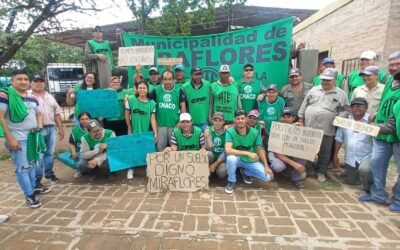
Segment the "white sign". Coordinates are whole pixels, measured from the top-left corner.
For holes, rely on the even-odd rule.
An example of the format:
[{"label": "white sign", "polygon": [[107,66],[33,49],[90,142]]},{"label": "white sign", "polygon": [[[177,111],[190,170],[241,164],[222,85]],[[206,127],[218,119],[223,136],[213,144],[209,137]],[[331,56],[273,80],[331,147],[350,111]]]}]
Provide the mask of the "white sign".
[{"label": "white sign", "polygon": [[154,46],[133,46],[131,47],[120,47],[119,49],[118,60],[118,65],[121,66],[135,66],[140,64],[141,65],[154,65]]},{"label": "white sign", "polygon": [[183,63],[183,59],[181,58],[158,58],[157,61],[157,65],[176,65],[181,64]]},{"label": "white sign", "polygon": [[345,128],[361,133],[376,137],[378,135],[380,128],[376,126],[375,126],[365,123],[340,117],[335,117],[333,124],[335,126]]}]

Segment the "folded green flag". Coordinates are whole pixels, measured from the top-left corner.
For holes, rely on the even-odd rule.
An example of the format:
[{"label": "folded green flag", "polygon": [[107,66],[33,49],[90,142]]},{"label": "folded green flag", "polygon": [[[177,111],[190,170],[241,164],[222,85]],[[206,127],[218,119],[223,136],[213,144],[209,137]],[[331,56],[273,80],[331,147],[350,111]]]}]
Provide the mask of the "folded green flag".
[{"label": "folded green flag", "polygon": [[44,135],[43,137],[42,131],[38,131],[34,132],[31,131],[28,135],[27,144],[27,156],[29,161],[36,161],[40,160],[40,154],[45,152],[47,148],[44,139]]},{"label": "folded green flag", "polygon": [[9,111],[10,119],[13,123],[18,123],[23,121],[28,114],[27,106],[25,104],[23,99],[19,93],[11,86],[12,87],[4,88],[0,88],[0,92],[6,93],[7,94],[9,103],[8,106]]}]

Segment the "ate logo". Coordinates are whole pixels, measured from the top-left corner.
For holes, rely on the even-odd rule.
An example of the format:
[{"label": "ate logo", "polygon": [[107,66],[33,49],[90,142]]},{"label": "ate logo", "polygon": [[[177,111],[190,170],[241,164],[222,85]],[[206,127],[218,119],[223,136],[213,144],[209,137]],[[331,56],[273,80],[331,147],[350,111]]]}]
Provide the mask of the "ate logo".
[{"label": "ate logo", "polygon": [[203,77],[204,79],[208,79],[211,82],[217,81],[219,78],[219,72],[215,69],[211,67],[205,67],[205,69],[204,67],[202,71],[203,73]]},{"label": "ate logo", "polygon": [[232,98],[231,94],[228,92],[224,92],[220,93],[217,97],[218,102],[222,104],[229,104],[231,102]]},{"label": "ate logo", "polygon": [[171,102],[172,98],[171,94],[165,94],[163,98],[163,101],[166,102]]},{"label": "ate logo", "polygon": [[246,94],[250,94],[252,91],[252,86],[248,85],[244,87],[244,91]]},{"label": "ate logo", "polygon": [[382,111],[381,109],[382,114],[386,117],[388,117],[390,116],[393,109],[393,107],[398,100],[398,98],[392,96],[392,97],[389,98],[385,100],[382,106]]},{"label": "ate logo", "polygon": [[223,141],[219,138],[217,137],[215,138],[214,138],[213,142],[214,146],[218,147],[221,146],[222,142]]},{"label": "ate logo", "polygon": [[267,110],[267,114],[272,116],[273,115],[275,114],[275,109],[272,107],[268,107]]}]

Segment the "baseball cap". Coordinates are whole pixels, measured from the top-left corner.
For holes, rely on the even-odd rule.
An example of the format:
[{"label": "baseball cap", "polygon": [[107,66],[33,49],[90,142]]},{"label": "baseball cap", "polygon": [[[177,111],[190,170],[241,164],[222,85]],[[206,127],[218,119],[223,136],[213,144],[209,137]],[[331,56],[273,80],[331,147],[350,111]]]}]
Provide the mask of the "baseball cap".
[{"label": "baseball cap", "polygon": [[332,68],[328,68],[323,71],[323,72],[320,76],[321,79],[324,80],[330,80],[335,79],[338,73],[338,71],[336,69]]},{"label": "baseball cap", "polygon": [[230,72],[230,68],[229,65],[225,64],[223,64],[222,66],[221,64],[220,71],[218,72],[223,73],[227,73],[225,72],[229,73]]},{"label": "baseball cap", "polygon": [[243,69],[247,68],[248,67],[252,67],[250,68],[254,69],[254,66],[253,65],[249,63],[249,64],[244,65]]},{"label": "baseball cap", "polygon": [[293,75],[300,75],[301,74],[299,69],[297,68],[293,68],[291,69],[290,69],[289,73],[289,77]]},{"label": "baseball cap", "polygon": [[102,32],[102,28],[99,26],[95,26],[92,30],[92,32]]},{"label": "baseball cap", "polygon": [[351,101],[350,106],[358,104],[359,105],[363,105],[368,106],[368,103],[366,99],[361,97],[357,97],[355,98]]},{"label": "baseball cap", "polygon": [[323,65],[328,64],[335,64],[335,60],[332,58],[326,57],[328,58],[324,58],[322,61],[322,63]]},{"label": "baseball cap", "polygon": [[177,65],[176,65],[174,70],[176,71],[180,71],[178,70],[183,71],[184,71],[184,66],[181,64]]},{"label": "baseball cap", "polygon": [[181,113],[180,116],[180,121],[191,121],[192,119],[191,115],[188,113]]},{"label": "baseball cap", "polygon": [[44,83],[45,79],[43,76],[44,75],[39,74],[34,74],[33,78],[32,76],[32,81],[43,81]]},{"label": "baseball cap", "polygon": [[378,75],[379,73],[379,67],[375,66],[370,66],[366,67],[363,71],[359,73],[359,76],[368,75]]},{"label": "baseball cap", "polygon": [[252,110],[248,113],[248,117],[253,116],[258,118],[259,116],[259,112],[256,110]]},{"label": "baseball cap", "polygon": [[199,67],[193,67],[191,70],[191,74],[198,73],[202,73],[202,69]]},{"label": "baseball cap", "polygon": [[212,117],[212,119],[216,118],[220,118],[220,119],[224,120],[224,114],[221,112],[215,112]]},{"label": "baseball cap", "polygon": [[377,56],[375,52],[371,50],[368,50],[363,52],[362,53],[360,56],[360,59],[366,59],[370,60],[372,59],[376,59]]},{"label": "baseball cap", "polygon": [[89,121],[88,130],[89,132],[94,131],[98,131],[96,130],[102,129],[102,127],[99,122],[100,121],[98,121],[94,119],[93,119]]},{"label": "baseball cap", "polygon": [[267,91],[270,90],[278,91],[278,88],[276,84],[270,84],[267,89]]},{"label": "baseball cap", "polygon": [[149,73],[152,73],[150,72],[155,71],[157,73],[159,73],[158,69],[156,68],[158,67],[152,67],[149,69]]},{"label": "baseball cap", "polygon": [[285,107],[281,115],[281,116],[286,115],[290,115],[295,116],[295,114],[292,109],[291,107]]}]

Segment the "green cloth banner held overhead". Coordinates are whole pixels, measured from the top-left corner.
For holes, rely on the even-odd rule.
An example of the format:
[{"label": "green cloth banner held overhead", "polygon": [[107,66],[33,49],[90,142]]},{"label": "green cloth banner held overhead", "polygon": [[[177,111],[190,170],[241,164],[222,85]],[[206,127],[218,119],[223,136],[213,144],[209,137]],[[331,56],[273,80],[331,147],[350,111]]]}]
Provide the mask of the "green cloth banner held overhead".
[{"label": "green cloth banner held overhead", "polygon": [[[255,78],[265,83],[275,83],[281,87],[287,83],[293,22],[293,18],[291,17],[266,24],[241,30],[224,33],[199,36],[183,37],[166,37],[139,35],[132,33],[122,33],[123,41],[125,46],[149,46],[154,45],[155,49],[155,57],[154,62],[156,63],[158,58],[182,58],[185,68],[186,78],[190,80],[190,68],[194,66],[200,66],[203,70],[203,77],[211,82],[220,78],[218,73],[220,65],[227,64],[231,66],[231,74],[238,82],[241,78],[242,74],[242,69],[245,64],[250,63],[255,66]],[[133,86],[133,76],[135,72],[133,67],[128,67],[129,79],[129,86]],[[149,66],[145,66],[143,72],[146,78]],[[158,66],[161,72],[165,69],[165,66]]]}]

